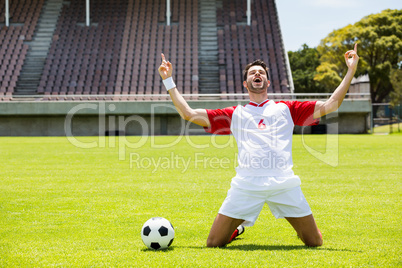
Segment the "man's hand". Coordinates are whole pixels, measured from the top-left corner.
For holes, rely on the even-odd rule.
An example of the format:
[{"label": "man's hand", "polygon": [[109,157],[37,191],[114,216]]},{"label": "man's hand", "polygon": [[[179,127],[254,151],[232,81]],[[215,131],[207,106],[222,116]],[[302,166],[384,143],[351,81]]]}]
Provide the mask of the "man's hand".
[{"label": "man's hand", "polygon": [[353,71],[354,72],[356,71],[358,62],[359,61],[359,57],[357,54],[357,42],[354,47],[354,50],[350,50],[345,53],[345,59],[347,67]]},{"label": "man's hand", "polygon": [[357,54],[357,44],[354,45],[354,50],[350,50],[345,53],[345,59],[348,70],[347,74],[346,74],[341,83],[336,89],[329,99],[325,102],[321,101],[317,101],[315,106],[314,115],[314,119],[319,118],[325,115],[335,111],[338,109],[343,101],[348,89],[349,89],[352,80],[357,69],[357,65],[359,60],[359,56]]},{"label": "man's hand", "polygon": [[172,76],[172,73],[173,69],[172,65],[168,60],[167,62],[163,53],[161,53],[162,61],[162,62],[158,70],[161,77],[163,81],[164,80]]}]

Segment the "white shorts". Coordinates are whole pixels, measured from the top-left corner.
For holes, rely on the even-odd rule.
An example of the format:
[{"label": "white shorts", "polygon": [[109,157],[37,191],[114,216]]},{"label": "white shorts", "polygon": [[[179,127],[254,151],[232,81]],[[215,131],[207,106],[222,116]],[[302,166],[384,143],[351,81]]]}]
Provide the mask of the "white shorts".
[{"label": "white shorts", "polygon": [[243,224],[245,226],[253,226],[259,215],[263,207],[264,203],[267,203],[272,213],[276,218],[295,217],[303,217],[312,214],[311,210],[299,186],[287,189],[263,191],[251,191],[235,187],[232,185],[228,192],[227,196],[222,205],[219,211],[219,213],[232,218],[246,220]]}]

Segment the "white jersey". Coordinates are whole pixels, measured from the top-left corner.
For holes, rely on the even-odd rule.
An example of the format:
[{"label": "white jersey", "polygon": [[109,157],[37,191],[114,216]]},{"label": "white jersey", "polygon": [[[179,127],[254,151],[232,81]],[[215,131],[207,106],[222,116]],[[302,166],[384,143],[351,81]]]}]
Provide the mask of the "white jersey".
[{"label": "white jersey", "polygon": [[252,102],[244,106],[234,106],[223,109],[211,110],[207,110],[208,115],[211,126],[205,131],[215,134],[233,134],[236,140],[238,148],[238,165],[236,169],[237,174],[232,183],[240,183],[242,188],[249,188],[251,189],[260,187],[265,189],[288,188],[300,185],[300,181],[299,177],[295,175],[292,169],[293,165],[292,156],[292,137],[294,125],[310,125],[318,123],[313,118],[314,107],[316,102],[283,101],[277,102],[267,100],[260,104]]}]

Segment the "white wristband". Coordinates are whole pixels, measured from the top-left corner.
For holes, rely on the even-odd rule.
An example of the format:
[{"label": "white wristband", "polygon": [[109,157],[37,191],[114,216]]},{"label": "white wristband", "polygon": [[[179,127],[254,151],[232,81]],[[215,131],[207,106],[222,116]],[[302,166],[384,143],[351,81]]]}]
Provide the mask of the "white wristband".
[{"label": "white wristband", "polygon": [[168,91],[173,88],[176,88],[176,85],[173,80],[172,77],[170,77],[164,80],[163,81],[165,87],[167,91]]}]

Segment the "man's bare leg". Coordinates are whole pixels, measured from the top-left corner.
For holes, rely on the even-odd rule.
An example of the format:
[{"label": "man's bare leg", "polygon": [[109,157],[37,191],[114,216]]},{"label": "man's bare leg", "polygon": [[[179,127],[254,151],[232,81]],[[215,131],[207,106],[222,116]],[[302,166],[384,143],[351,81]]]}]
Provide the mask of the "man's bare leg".
[{"label": "man's bare leg", "polygon": [[222,247],[226,245],[229,241],[231,237],[231,236],[238,226],[244,222],[244,221],[245,220],[232,218],[221,214],[218,214],[216,218],[215,219],[210,231],[207,241],[207,247]]},{"label": "man's bare leg", "polygon": [[313,247],[321,246],[323,243],[323,239],[314,219],[313,215],[312,214],[307,216],[299,218],[287,217],[286,219],[293,227],[296,231],[301,240],[308,246]]}]

